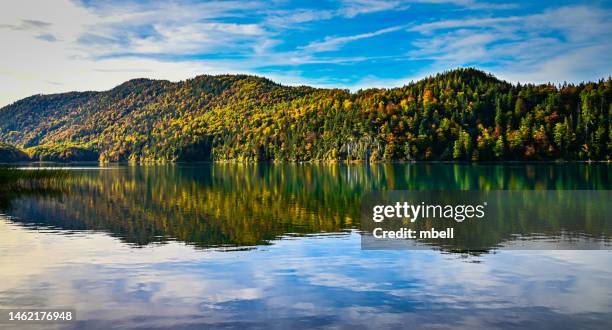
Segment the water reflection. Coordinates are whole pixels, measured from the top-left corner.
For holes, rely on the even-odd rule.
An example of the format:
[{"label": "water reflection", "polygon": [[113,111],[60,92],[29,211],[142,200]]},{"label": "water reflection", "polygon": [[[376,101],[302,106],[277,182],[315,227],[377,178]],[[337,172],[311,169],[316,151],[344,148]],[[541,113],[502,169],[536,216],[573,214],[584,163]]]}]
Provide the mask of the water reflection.
[{"label": "water reflection", "polygon": [[[438,251],[368,251],[360,249],[360,236],[357,231],[360,197],[365,191],[395,189],[437,190],[442,189],[610,189],[609,165],[504,165],[405,164],[401,165],[326,165],[250,166],[228,165],[137,167],[77,171],[57,190],[28,192],[5,199],[0,224],[0,308],[76,308],[79,322],[58,328],[186,329],[201,328],[245,329],[390,328],[479,328],[600,329],[612,325],[612,253],[608,251],[496,251],[479,255],[451,254]],[[227,252],[193,247],[229,246],[253,248]]]},{"label": "water reflection", "polygon": [[263,328],[286,329],[346,328],[350,327],[375,329],[416,325],[422,328],[512,328],[573,329],[605,328],[611,323],[612,293],[612,257],[608,251],[507,251],[465,259],[432,251],[364,251],[359,249],[359,236],[353,232],[341,237],[315,237],[283,240],[272,246],[229,253],[213,251],[202,252],[176,242],[133,249],[106,235],[95,233],[79,233],[63,235],[45,231],[30,231],[0,219],[0,257],[3,279],[0,283],[0,308],[70,306],[76,309],[79,321],[74,328],[123,328],[150,329],[222,328],[227,329]]},{"label": "water reflection", "polygon": [[[136,167],[122,167],[93,170],[77,170],[51,194],[45,193],[16,196],[5,203],[4,212],[13,217],[16,222],[49,226],[65,230],[93,230],[107,232],[129,243],[142,246],[150,243],[177,240],[201,247],[235,247],[265,245],[282,236],[328,233],[343,233],[359,227],[360,199],[365,192],[396,189],[424,190],[567,189],[610,189],[609,164],[572,164],[535,164],[485,165],[451,164],[322,165],[217,164]],[[492,247],[513,233],[513,224],[506,224],[503,228],[494,227],[484,230],[487,246]]]},{"label": "water reflection", "polygon": [[[373,192],[365,195],[361,203],[361,211],[362,247],[372,249],[422,249],[441,248],[452,251],[488,251],[494,248],[517,249],[610,249],[612,245],[612,221],[609,220],[612,213],[612,190],[532,190],[456,191],[444,190],[442,191],[393,191]],[[384,212],[379,212],[382,222],[373,222],[373,209],[385,205],[403,205],[403,204],[420,206],[422,212],[417,212],[418,220],[413,222],[409,219],[394,216],[389,218],[382,217]],[[425,232],[429,234],[443,231],[445,235],[452,231],[452,237],[430,237],[411,239],[386,239],[380,237],[382,231],[403,233],[408,230],[418,233]],[[471,212],[471,218],[466,211],[466,205],[480,207],[482,212],[479,218],[475,216],[478,212]],[[448,213],[448,218],[443,218],[443,205],[446,206],[444,213]],[[378,231],[378,238],[373,236],[374,230]]]}]

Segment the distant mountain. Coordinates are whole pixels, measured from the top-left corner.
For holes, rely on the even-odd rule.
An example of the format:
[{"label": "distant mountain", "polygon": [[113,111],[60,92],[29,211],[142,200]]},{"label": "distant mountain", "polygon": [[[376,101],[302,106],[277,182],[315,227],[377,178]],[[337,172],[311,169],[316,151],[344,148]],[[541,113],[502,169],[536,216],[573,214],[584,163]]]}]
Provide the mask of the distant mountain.
[{"label": "distant mountain", "polygon": [[264,78],[244,75],[201,76],[177,83],[136,78],[105,92],[76,92],[28,97],[0,109],[0,141],[21,147],[34,160],[86,160],[147,162],[166,161],[229,160],[246,161],[267,160],[284,161],[383,160],[515,160],[576,159],[609,160],[612,156],[612,134],[610,118],[612,87],[612,79],[573,85],[512,85],[476,69],[469,68],[449,71],[399,88],[362,90],[352,94],[348,90],[282,86]]}]

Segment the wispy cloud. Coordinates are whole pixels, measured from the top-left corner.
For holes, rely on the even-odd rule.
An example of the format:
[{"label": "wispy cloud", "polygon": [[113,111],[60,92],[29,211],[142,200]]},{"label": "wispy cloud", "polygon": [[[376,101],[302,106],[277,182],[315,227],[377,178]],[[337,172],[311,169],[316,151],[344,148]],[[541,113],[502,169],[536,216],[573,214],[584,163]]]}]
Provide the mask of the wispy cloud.
[{"label": "wispy cloud", "polygon": [[343,16],[350,18],[358,15],[377,12],[390,10],[407,9],[406,2],[399,1],[379,0],[346,0],[342,2],[343,6],[339,10]]},{"label": "wispy cloud", "polygon": [[268,34],[265,27],[258,23],[221,22],[221,18],[235,18],[245,16],[247,11],[261,9],[261,4],[252,2],[220,1],[184,5],[182,6],[174,2],[143,5],[128,3],[92,9],[97,18],[85,27],[85,32],[77,41],[77,47],[80,43],[95,57],[111,55],[115,53],[132,55],[139,54],[153,54],[180,55],[211,52],[218,53],[240,50],[264,42],[263,38]]},{"label": "wispy cloud", "polygon": [[247,73],[265,75],[285,84],[312,84],[323,87],[337,86],[354,89],[368,87],[392,87],[438,71],[466,65],[478,66],[511,80],[554,81],[592,79],[611,74],[612,61],[607,54],[612,53],[611,5],[604,3],[560,6],[553,3],[521,6],[495,1],[459,0],[336,0],[295,4],[291,1],[254,1],[246,0],[212,1],[178,0],[166,2],[119,1],[81,2],[70,0],[43,1],[15,0],[4,2],[0,17],[0,37],[7,46],[0,55],[0,105],[32,94],[91,89],[97,90],[110,88],[128,79],[140,77],[181,80],[205,73]]},{"label": "wispy cloud", "polygon": [[516,8],[519,6],[514,3],[501,3],[491,2],[472,0],[413,0],[409,2],[415,3],[438,4],[443,4],[447,5],[450,4],[462,7],[473,10],[487,9],[492,10],[504,10]]},{"label": "wispy cloud", "polygon": [[327,20],[338,17],[348,19],[361,15],[382,12],[392,10],[405,10],[409,8],[406,2],[398,0],[345,0],[339,2],[337,8],[329,9],[272,10],[266,13],[266,23],[277,26],[288,27],[296,24],[323,20]]},{"label": "wispy cloud", "polygon": [[414,50],[409,53],[412,59],[429,60],[453,66],[468,65],[478,65],[486,67],[515,81],[526,80],[537,82],[572,80],[579,80],[591,77],[595,72],[609,73],[612,62],[606,54],[612,52],[612,16],[610,10],[583,6],[575,6],[548,10],[542,13],[519,16],[473,18],[460,20],[448,20],[426,23],[414,26],[410,30],[421,34],[425,37],[413,41]]},{"label": "wispy cloud", "polygon": [[35,38],[46,41],[51,42],[57,41],[57,38],[51,34],[47,33],[42,33],[44,34],[37,35]]},{"label": "wispy cloud", "polygon": [[503,4],[486,2],[473,0],[340,0],[336,9],[311,9],[271,10],[267,12],[266,19],[267,24],[286,27],[301,23],[333,19],[338,17],[348,19],[361,15],[390,11],[402,11],[409,10],[411,5],[442,5],[467,9],[472,10],[478,10],[482,9],[497,10],[517,8],[517,4],[507,3]]},{"label": "wispy cloud", "polygon": [[47,22],[37,20],[19,19],[19,21],[15,23],[11,24],[0,24],[0,29],[8,29],[17,31],[22,30],[39,30],[37,31],[44,30],[52,25]]},{"label": "wispy cloud", "polygon": [[348,36],[338,37],[327,37],[321,41],[315,41],[310,43],[303,47],[304,50],[315,53],[320,52],[331,51],[336,50],[343,45],[350,42],[363,39],[370,38],[393,32],[397,31],[405,27],[403,26],[394,26],[371,32],[365,33]]}]

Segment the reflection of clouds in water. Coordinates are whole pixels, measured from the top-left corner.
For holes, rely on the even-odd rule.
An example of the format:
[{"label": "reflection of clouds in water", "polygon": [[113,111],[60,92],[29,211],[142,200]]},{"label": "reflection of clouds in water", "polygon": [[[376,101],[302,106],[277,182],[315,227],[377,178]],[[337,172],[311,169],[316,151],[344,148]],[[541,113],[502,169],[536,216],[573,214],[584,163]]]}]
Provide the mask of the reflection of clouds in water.
[{"label": "reflection of clouds in water", "polygon": [[309,283],[314,286],[323,286],[347,289],[354,291],[370,291],[377,290],[377,284],[361,281],[359,279],[348,276],[344,274],[324,273],[313,273],[315,274],[310,274]]},{"label": "reflection of clouds in water", "polygon": [[[0,223],[0,261],[3,279],[0,283],[0,306],[31,303],[52,306],[75,306],[82,320],[114,320],[123,326],[172,326],[178,324],[218,324],[231,321],[233,326],[263,323],[273,320],[280,326],[299,321],[310,326],[342,324],[380,327],[404,324],[452,325],[462,328],[486,327],[503,324],[532,326],[534,322],[556,320],[567,326],[587,318],[579,313],[601,313],[605,316],[612,307],[611,271],[612,253],[605,251],[506,251],[464,259],[435,251],[360,251],[359,236],[280,240],[274,245],[247,251],[230,252],[200,251],[179,243],[133,248],[103,234],[87,233],[68,235],[27,230],[2,219]],[[146,315],[153,315],[147,320],[140,319]]]},{"label": "reflection of clouds in water", "polygon": [[612,310],[612,291],[610,287],[612,276],[612,254],[608,251],[602,250],[588,251],[584,250],[576,251],[551,251],[503,251],[499,253],[500,258],[484,257],[484,264],[488,264],[492,270],[504,267],[507,273],[511,273],[516,285],[504,288],[513,290],[507,290],[506,295],[513,295],[517,301],[522,298],[527,305],[542,306],[553,306],[555,310],[565,313],[596,312],[606,313]]}]

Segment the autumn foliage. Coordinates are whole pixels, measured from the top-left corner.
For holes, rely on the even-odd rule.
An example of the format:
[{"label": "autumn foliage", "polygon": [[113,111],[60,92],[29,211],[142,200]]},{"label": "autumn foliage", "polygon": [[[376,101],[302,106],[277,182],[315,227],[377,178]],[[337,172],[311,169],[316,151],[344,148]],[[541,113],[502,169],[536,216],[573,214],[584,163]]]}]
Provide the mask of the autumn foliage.
[{"label": "autumn foliage", "polygon": [[353,93],[346,90],[282,86],[264,78],[242,75],[199,76],[193,79],[176,83],[143,79],[131,80],[109,91],[32,96],[0,109],[0,140],[20,147],[35,159],[122,161],[144,162],[213,160],[218,161],[325,161],[348,160],[379,161],[408,160],[463,160],[467,161],[500,160],[610,160],[612,153],[612,134],[610,118],[612,79],[578,84],[512,85],[475,69],[457,69],[398,88],[361,90]]}]

